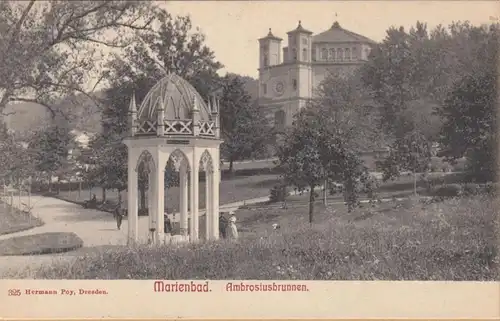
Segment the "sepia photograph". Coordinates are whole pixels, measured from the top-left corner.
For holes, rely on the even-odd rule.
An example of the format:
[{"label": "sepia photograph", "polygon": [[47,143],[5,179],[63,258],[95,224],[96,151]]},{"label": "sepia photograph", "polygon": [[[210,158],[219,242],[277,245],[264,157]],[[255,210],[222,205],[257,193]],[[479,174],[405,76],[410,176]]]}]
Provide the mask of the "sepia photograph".
[{"label": "sepia photograph", "polygon": [[[154,283],[154,292],[170,291],[176,280],[200,280],[198,292],[210,291],[204,280],[314,281],[500,281],[499,225],[497,194],[497,127],[500,15],[496,1],[84,1],[32,1],[0,1],[0,280],[168,280]],[[241,291],[239,282],[225,286],[226,291]],[[107,292],[82,288],[59,293],[70,295],[75,291]],[[260,286],[272,292],[277,282]],[[298,285],[292,291],[309,291],[304,285]],[[23,296],[37,290],[22,290]]]}]

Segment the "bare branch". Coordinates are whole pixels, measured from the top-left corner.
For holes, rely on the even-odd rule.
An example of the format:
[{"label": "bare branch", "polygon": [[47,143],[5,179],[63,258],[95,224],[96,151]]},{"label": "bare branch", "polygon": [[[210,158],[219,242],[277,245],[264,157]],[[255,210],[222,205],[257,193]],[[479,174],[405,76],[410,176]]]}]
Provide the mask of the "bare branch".
[{"label": "bare branch", "polygon": [[[19,97],[10,97],[9,101],[13,101],[26,102],[35,103],[43,106],[49,110],[52,116],[53,117],[54,117],[58,114],[57,113],[52,107],[47,104],[36,99],[31,99]],[[67,119],[65,115],[63,115],[66,119]]]}]

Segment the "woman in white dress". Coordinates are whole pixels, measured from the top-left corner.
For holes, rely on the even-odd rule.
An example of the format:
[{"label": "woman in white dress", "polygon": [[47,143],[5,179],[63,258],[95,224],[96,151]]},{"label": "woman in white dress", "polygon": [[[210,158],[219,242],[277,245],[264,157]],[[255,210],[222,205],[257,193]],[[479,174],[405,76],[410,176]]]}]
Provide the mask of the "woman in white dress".
[{"label": "woman in white dress", "polygon": [[228,222],[226,234],[229,239],[237,239],[238,237],[238,232],[235,222],[236,224],[236,217],[233,211],[232,213],[231,211],[230,216]]}]

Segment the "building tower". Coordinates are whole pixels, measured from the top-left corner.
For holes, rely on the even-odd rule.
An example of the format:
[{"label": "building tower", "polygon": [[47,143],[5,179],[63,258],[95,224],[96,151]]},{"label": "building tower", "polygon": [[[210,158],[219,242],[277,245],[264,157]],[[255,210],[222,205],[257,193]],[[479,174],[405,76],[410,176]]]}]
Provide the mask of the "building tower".
[{"label": "building tower", "polygon": [[[268,68],[281,64],[281,58],[280,54],[281,48],[281,43],[282,39],[273,35],[270,27],[267,36],[259,39],[259,62],[259,70],[260,76],[268,72]],[[259,88],[259,97],[265,97],[268,93],[267,84],[260,83]]]},{"label": "building tower", "polygon": [[305,107],[306,103],[312,96],[312,68],[311,64],[312,60],[312,32],[303,28],[300,20],[297,27],[297,28],[288,32],[288,57],[287,61],[291,64],[289,71],[291,90],[290,100],[286,109],[286,124],[291,124],[294,116],[301,108]]}]

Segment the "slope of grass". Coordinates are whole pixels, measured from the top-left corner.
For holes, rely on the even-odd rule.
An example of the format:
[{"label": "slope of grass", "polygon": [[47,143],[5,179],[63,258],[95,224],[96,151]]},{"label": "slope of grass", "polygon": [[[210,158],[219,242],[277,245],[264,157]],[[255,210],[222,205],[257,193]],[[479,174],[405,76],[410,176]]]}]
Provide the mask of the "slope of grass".
[{"label": "slope of grass", "polygon": [[[70,263],[44,267],[36,271],[24,272],[37,278],[60,279],[290,279],[323,280],[499,280],[498,241],[495,234],[499,226],[493,199],[481,195],[473,198],[455,199],[435,204],[424,204],[417,200],[408,199],[399,203],[384,203],[376,208],[363,208],[348,214],[343,207],[319,208],[312,226],[307,223],[307,205],[293,207],[286,210],[260,208],[237,211],[242,238],[235,242],[222,241],[176,247],[153,247],[142,246],[134,248],[119,247],[103,252],[87,253]],[[280,223],[281,230],[272,230],[271,223]]]},{"label": "slope of grass", "polygon": [[44,223],[40,219],[35,217],[30,213],[23,212],[18,209],[14,208],[7,204],[0,202],[0,235],[8,234],[26,230],[43,225]]}]

